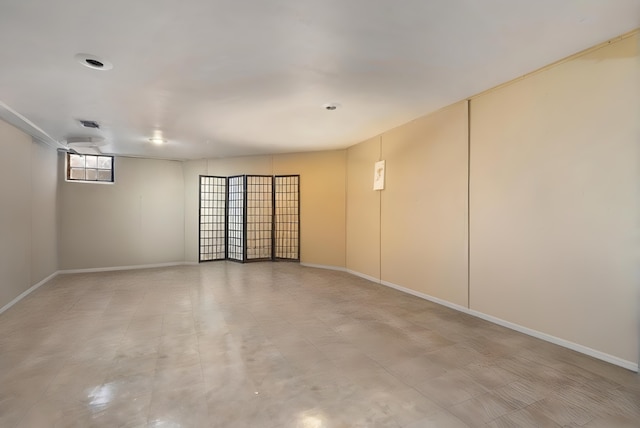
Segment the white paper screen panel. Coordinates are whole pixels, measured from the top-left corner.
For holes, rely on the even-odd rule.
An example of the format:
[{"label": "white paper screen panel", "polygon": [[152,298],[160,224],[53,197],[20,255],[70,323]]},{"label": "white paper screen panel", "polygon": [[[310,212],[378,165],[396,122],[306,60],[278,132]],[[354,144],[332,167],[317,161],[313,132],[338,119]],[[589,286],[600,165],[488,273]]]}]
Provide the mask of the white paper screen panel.
[{"label": "white paper screen panel", "polygon": [[299,195],[299,175],[293,175],[291,176],[275,176],[275,217],[274,221],[275,229],[275,252],[274,257],[278,259],[299,260],[299,250],[300,246],[299,235],[300,214]]},{"label": "white paper screen panel", "polygon": [[228,201],[227,232],[228,236],[227,245],[227,258],[231,260],[241,261],[245,261],[244,242],[244,223],[245,176],[228,177]]},{"label": "white paper screen panel", "polygon": [[226,177],[204,176],[200,176],[200,196],[199,219],[199,261],[221,260],[226,258],[226,247],[225,224],[226,214],[225,210],[226,206]]},{"label": "white paper screen panel", "polygon": [[296,261],[300,259],[300,204],[299,200],[300,186],[299,175],[275,176],[242,175],[229,177],[200,176],[199,239],[199,261],[222,260],[226,259],[241,262],[267,260],[292,260]]},{"label": "white paper screen panel", "polygon": [[247,184],[246,190],[247,194],[246,225],[246,231],[247,235],[246,244],[247,251],[246,256],[247,260],[272,259],[273,211],[273,176],[246,176]]}]

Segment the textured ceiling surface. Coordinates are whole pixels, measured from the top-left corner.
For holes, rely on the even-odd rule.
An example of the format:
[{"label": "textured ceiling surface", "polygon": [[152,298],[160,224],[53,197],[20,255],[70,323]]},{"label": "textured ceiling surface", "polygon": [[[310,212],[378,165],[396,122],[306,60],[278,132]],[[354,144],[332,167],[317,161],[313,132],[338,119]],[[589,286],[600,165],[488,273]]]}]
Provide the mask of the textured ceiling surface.
[{"label": "textured ceiling surface", "polygon": [[[639,27],[640,0],[322,0],[186,0],[108,0],[3,0],[0,4],[0,100],[58,141],[81,137],[105,138],[102,152],[158,158],[187,159],[344,148],[437,109],[472,95]],[[78,53],[92,54],[114,64],[107,72],[84,67],[73,58]],[[101,124],[99,131],[80,127],[78,119],[95,120]],[[156,146],[148,140],[159,132],[167,142]],[[328,102],[340,105],[334,112],[323,108]]]}]

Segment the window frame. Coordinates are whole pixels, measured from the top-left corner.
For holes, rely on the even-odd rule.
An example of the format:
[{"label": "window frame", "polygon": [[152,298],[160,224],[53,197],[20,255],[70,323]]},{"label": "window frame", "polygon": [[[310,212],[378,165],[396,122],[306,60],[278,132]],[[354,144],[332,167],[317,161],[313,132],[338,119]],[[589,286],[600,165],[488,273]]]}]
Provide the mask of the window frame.
[{"label": "window frame", "polygon": [[[81,183],[104,184],[115,184],[115,156],[102,154],[87,154],[66,152],[65,157],[65,181],[72,183]],[[75,155],[84,157],[89,156],[94,156],[98,158],[111,158],[111,166],[110,170],[111,174],[111,178],[109,181],[103,180],[99,180],[75,179],[71,178],[71,155]],[[106,168],[88,168],[93,169],[106,171]],[[83,168],[86,173],[86,164]]]}]

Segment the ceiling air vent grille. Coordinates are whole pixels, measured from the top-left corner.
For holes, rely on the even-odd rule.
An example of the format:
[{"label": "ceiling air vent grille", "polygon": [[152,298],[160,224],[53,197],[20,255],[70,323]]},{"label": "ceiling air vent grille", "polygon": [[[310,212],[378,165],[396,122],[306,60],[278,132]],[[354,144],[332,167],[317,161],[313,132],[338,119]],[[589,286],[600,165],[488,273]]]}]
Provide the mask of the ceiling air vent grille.
[{"label": "ceiling air vent grille", "polygon": [[100,127],[99,123],[95,121],[87,120],[79,120],[80,123],[83,127],[88,128],[99,129]]}]

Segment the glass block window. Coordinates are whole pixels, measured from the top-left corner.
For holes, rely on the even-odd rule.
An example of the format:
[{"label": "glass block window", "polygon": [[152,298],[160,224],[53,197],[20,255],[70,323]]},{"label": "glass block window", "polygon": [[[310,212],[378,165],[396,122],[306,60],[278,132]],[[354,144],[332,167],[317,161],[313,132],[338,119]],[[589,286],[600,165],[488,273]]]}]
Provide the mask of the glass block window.
[{"label": "glass block window", "polygon": [[67,164],[66,175],[66,179],[69,181],[94,182],[114,182],[114,160],[113,156],[101,155],[86,155],[67,153],[66,166]]},{"label": "glass block window", "polygon": [[200,243],[199,256],[199,261],[225,260],[226,256],[226,193],[227,181],[226,177],[204,176],[200,176],[200,206],[199,239]]}]

